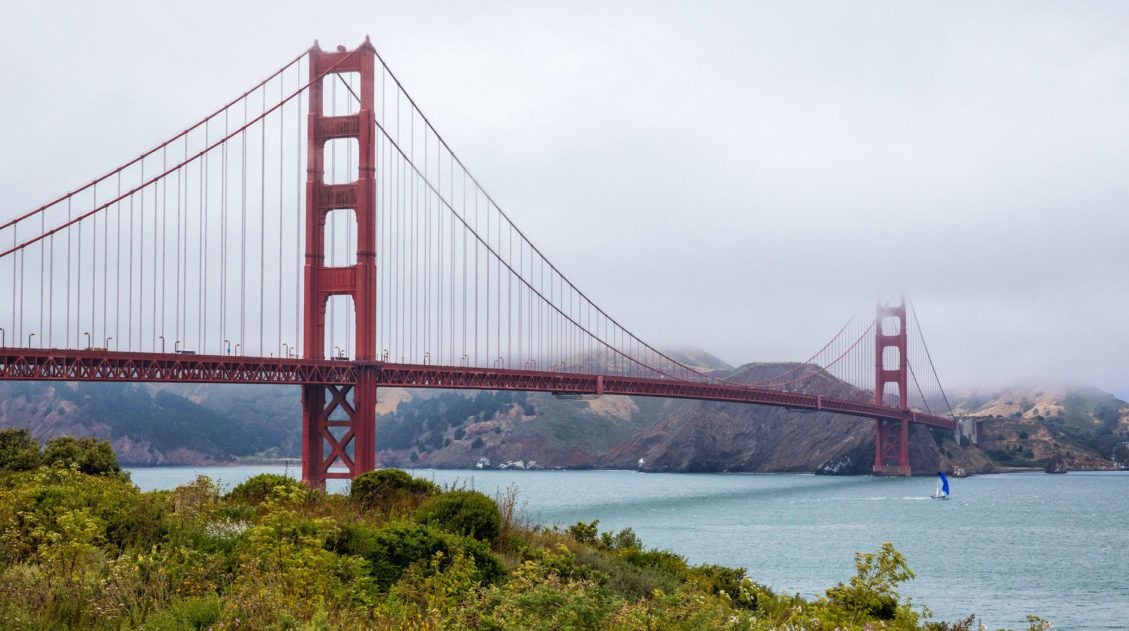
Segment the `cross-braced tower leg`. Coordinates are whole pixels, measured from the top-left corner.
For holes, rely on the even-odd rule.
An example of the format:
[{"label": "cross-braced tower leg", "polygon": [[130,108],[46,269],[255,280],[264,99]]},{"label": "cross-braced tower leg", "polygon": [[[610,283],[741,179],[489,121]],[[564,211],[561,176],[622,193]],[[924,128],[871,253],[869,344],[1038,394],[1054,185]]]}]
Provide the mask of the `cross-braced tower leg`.
[{"label": "cross-braced tower leg", "polygon": [[[304,331],[303,356],[308,359],[325,358],[326,304],[332,296],[351,296],[356,334],[354,362],[356,381],[350,384],[308,384],[303,387],[303,478],[309,485],[323,489],[328,478],[352,478],[375,467],[375,416],[377,375],[376,356],[376,252],[374,76],[375,50],[368,39],[355,50],[322,51],[316,44],[310,51],[310,71],[306,205],[306,247],[304,277]],[[357,247],[355,265],[326,267],[325,225],[329,212],[350,209],[356,221]],[[325,143],[335,139],[356,139],[358,150],[356,178],[353,182],[326,184],[324,172]],[[323,82],[337,80],[340,73],[356,73],[360,75],[359,110],[343,116],[323,115]]]},{"label": "cross-braced tower leg", "polygon": [[885,399],[888,384],[896,389],[897,404],[903,415],[900,420],[876,420],[875,457],[873,471],[875,475],[912,475],[908,457],[909,425],[907,349],[906,311],[904,298],[895,307],[879,304],[876,313],[876,360],[875,403],[879,405],[890,404]]}]

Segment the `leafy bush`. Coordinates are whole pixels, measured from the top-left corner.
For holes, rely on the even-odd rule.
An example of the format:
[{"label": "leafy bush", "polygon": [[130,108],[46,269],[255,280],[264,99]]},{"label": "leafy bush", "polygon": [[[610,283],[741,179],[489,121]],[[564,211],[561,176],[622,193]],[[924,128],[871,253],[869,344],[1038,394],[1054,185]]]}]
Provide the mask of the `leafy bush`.
[{"label": "leafy bush", "polygon": [[228,499],[239,504],[254,505],[260,504],[268,498],[276,487],[283,487],[288,490],[302,488],[302,482],[280,474],[264,473],[249,478],[235,487],[228,495]]},{"label": "leafy bush", "polygon": [[600,546],[606,549],[614,551],[632,549],[641,549],[643,545],[641,541],[631,528],[625,528],[614,534],[609,532],[602,533],[600,539]]},{"label": "leafy bush", "polygon": [[147,618],[144,626],[147,631],[193,631],[211,628],[213,624],[219,621],[221,613],[221,604],[218,596],[213,594],[206,596],[172,601],[167,609],[155,613]]},{"label": "leafy bush", "polygon": [[90,436],[78,438],[67,436],[61,436],[48,441],[42,459],[44,463],[54,466],[65,466],[76,465],[81,472],[91,475],[117,474],[121,471],[112,448],[108,441],[98,439]]},{"label": "leafy bush", "polygon": [[582,544],[595,546],[597,543],[599,520],[595,520],[589,523],[579,522],[569,527],[565,532],[578,542]]},{"label": "leafy bush", "polygon": [[892,620],[898,611],[898,595],[895,588],[900,583],[914,578],[915,574],[907,565],[903,555],[888,542],[884,542],[876,553],[856,553],[856,575],[850,578],[847,585],[841,583],[827,590],[827,597],[833,603],[851,613],[853,622],[862,617],[872,617],[881,620]]},{"label": "leafy bush", "polygon": [[365,508],[382,507],[390,508],[406,504],[415,506],[428,497],[438,495],[442,489],[432,482],[414,477],[399,469],[383,469],[367,472],[359,476],[353,481],[350,491],[350,498]]},{"label": "leafy bush", "polygon": [[399,579],[406,569],[418,563],[425,567],[437,554],[441,554],[440,570],[446,569],[457,551],[463,553],[473,560],[477,575],[482,582],[491,583],[500,578],[505,572],[501,563],[485,546],[473,539],[450,534],[428,526],[399,522],[394,522],[379,529],[374,529],[361,525],[354,525],[346,528],[338,545],[343,553],[364,557],[370,564],[370,571],[379,589],[386,590]]},{"label": "leafy bush", "polygon": [[697,586],[708,593],[717,594],[725,594],[734,604],[754,611],[757,607],[756,589],[747,578],[745,569],[713,565],[702,565],[688,569],[688,582]]},{"label": "leafy bush", "polygon": [[[774,592],[749,580],[742,569],[688,565],[680,555],[645,548],[631,529],[599,534],[597,522],[576,524],[565,532],[523,525],[511,518],[507,533],[494,540],[507,565],[479,537],[497,532],[499,507],[479,492],[459,491],[427,496],[416,517],[422,523],[357,512],[354,498],[311,491],[286,477],[258,476],[224,498],[215,482],[203,476],[174,490],[142,493],[122,475],[87,475],[73,459],[66,467],[40,466],[31,470],[0,472],[0,628],[69,629],[268,629],[460,628],[493,629],[557,628],[678,629],[876,628],[933,631],[968,631],[970,621],[921,624],[909,601],[900,600],[894,587],[913,576],[893,546],[856,557],[857,575],[816,601]],[[514,492],[498,501],[511,516]],[[1049,628],[1041,619],[1031,618],[1032,631]],[[17,433],[7,443],[28,446]],[[393,472],[382,477],[406,482]]]},{"label": "leafy bush", "polygon": [[689,567],[684,557],[665,550],[643,550],[636,548],[628,548],[619,553],[628,562],[640,568],[648,568],[682,578],[686,576]]},{"label": "leafy bush", "polygon": [[459,490],[428,498],[420,507],[416,515],[417,521],[422,524],[429,524],[451,532],[476,538],[483,541],[492,541],[499,536],[501,529],[501,515],[498,506],[491,498],[477,491]]},{"label": "leafy bush", "polygon": [[40,464],[40,451],[38,443],[32,438],[26,429],[5,429],[0,431],[0,471],[24,471],[33,469]]}]

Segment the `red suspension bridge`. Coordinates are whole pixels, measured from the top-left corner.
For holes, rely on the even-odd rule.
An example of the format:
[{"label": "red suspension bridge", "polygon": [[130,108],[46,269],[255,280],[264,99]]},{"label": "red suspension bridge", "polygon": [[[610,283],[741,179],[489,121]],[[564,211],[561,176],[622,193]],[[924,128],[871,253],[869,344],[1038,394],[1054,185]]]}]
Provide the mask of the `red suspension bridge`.
[{"label": "red suspension bridge", "polygon": [[[0,340],[0,380],[33,380],[296,384],[302,386],[303,479],[314,486],[376,468],[376,392],[385,387],[511,390],[687,398],[819,410],[876,420],[875,473],[908,475],[909,424],[955,429],[954,416],[933,414],[921,383],[925,377],[943,394],[922,336],[908,335],[917,314],[904,303],[879,305],[875,320],[852,319],[818,353],[757,384],[734,383],[689,367],[640,339],[593,302],[532,244],[458,158],[367,39],[355,50],[322,51],[316,44],[246,92],[172,138],[87,184],[0,224]],[[853,385],[850,394],[833,398],[813,392],[831,378]]]}]

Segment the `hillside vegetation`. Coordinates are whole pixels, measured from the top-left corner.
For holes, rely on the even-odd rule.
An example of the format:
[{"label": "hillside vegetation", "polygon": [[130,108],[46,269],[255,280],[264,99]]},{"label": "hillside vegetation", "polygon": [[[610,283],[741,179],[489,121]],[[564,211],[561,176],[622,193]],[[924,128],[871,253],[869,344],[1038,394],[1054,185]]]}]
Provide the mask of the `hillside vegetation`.
[{"label": "hillside vegetation", "polygon": [[1070,469],[1108,469],[1116,465],[1129,466],[1129,405],[1109,394],[1092,388],[1048,388],[1015,388],[988,394],[972,394],[957,401],[958,413],[984,418],[981,435],[983,451],[997,464],[1006,467],[1042,467],[1058,455]]},{"label": "hillside vegetation", "polygon": [[[545,467],[586,468],[641,468],[654,471],[711,471],[869,473],[873,459],[873,422],[849,416],[729,403],[617,396],[558,398],[545,393],[384,389],[379,392],[377,430],[378,461],[386,466],[468,468],[486,458],[492,467],[513,461]],[[25,427],[41,442],[60,435],[90,435],[110,441],[121,462],[131,465],[164,465],[275,461],[298,456],[300,440],[300,391],[295,386],[0,382],[0,427]],[[918,471],[990,472],[1013,467],[1041,467],[1055,457],[1072,469],[1107,469],[1129,465],[1129,404],[1093,388],[1016,389],[968,395],[952,400],[958,414],[985,418],[982,449],[945,432],[914,426],[910,434],[910,456]],[[755,383],[799,367],[794,364],[749,364],[733,369],[704,354],[684,351],[679,357],[733,381]],[[814,377],[799,384],[804,392],[861,400],[872,396],[813,368]]]},{"label": "hillside vegetation", "polygon": [[630,530],[599,533],[597,521],[562,530],[534,527],[522,521],[513,492],[496,501],[470,489],[442,489],[397,470],[373,471],[356,480],[349,495],[328,495],[281,476],[262,474],[226,492],[204,477],[171,491],[141,492],[119,470],[105,441],[52,442],[43,454],[25,431],[0,431],[0,627],[7,629],[514,629],[969,629],[971,619],[951,624],[932,622],[897,594],[897,585],[914,577],[900,553],[888,544],[856,558],[857,573],[813,601],[774,592],[746,577],[744,570],[710,565],[694,566],[674,553],[646,548]]}]

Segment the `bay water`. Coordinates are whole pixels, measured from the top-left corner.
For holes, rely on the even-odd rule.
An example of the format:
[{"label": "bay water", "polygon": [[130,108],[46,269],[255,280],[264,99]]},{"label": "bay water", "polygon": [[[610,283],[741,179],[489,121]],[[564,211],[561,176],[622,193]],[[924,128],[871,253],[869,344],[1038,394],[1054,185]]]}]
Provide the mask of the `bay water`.
[{"label": "bay water", "polygon": [[[493,496],[515,485],[528,520],[548,526],[599,520],[602,531],[632,528],[646,546],[672,550],[692,562],[744,567],[752,579],[780,591],[813,597],[854,573],[854,552],[876,550],[885,540],[894,543],[918,577],[900,588],[902,594],[929,608],[936,619],[954,620],[973,613],[989,628],[1025,629],[1028,612],[1050,620],[1056,629],[1129,629],[1129,472],[1018,473],[978,476],[953,481],[950,500],[931,500],[935,485],[933,478],[822,477],[809,475],[673,474],[608,471],[430,470],[408,471],[444,486],[472,487]],[[255,467],[163,467],[130,469],[133,481],[143,490],[172,488],[205,474],[229,488],[261,472],[299,474],[295,467],[259,466]],[[347,481],[331,481],[329,491],[347,491]]]}]

